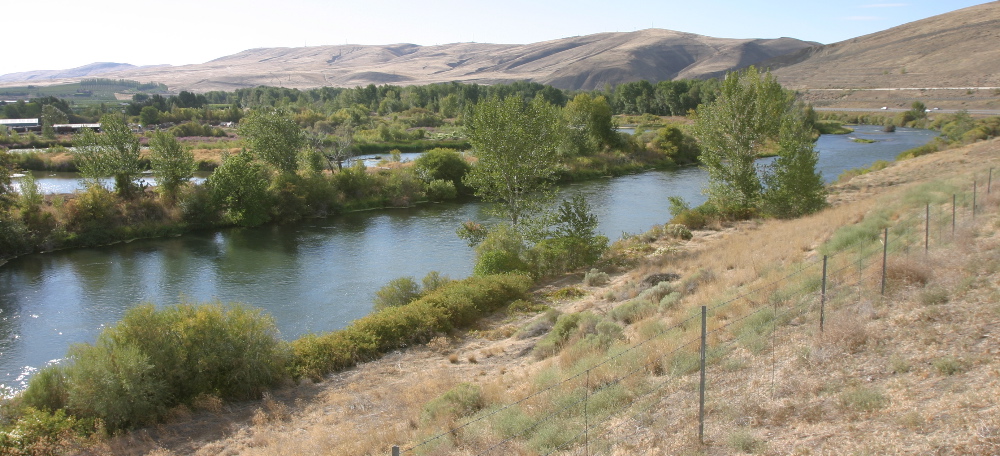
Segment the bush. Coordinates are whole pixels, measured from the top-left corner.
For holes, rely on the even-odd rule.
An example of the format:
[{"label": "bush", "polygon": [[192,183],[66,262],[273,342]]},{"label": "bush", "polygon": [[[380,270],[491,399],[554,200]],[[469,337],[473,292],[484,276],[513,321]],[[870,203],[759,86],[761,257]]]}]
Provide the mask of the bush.
[{"label": "bush", "polygon": [[374,301],[374,309],[378,311],[386,308],[400,306],[407,304],[420,297],[420,287],[412,277],[403,277],[394,279],[380,289],[376,291]]},{"label": "bush", "polygon": [[693,235],[689,229],[685,225],[679,224],[669,224],[664,228],[664,232],[672,237],[677,239],[688,240],[692,239]]},{"label": "bush", "polygon": [[157,421],[169,407],[193,401],[198,395],[209,394],[228,399],[246,399],[258,396],[283,378],[288,357],[285,345],[279,340],[272,320],[259,312],[236,304],[224,305],[216,303],[200,305],[183,304],[159,310],[149,304],[130,309],[120,322],[102,331],[95,344],[74,345],[69,352],[70,364],[63,369],[48,368],[32,379],[25,394],[25,405],[47,407],[62,407],[78,417],[101,419],[109,430],[124,429]]},{"label": "bush", "polygon": [[611,281],[608,274],[597,269],[592,269],[585,274],[583,281],[585,285],[594,287],[606,285]]},{"label": "bush", "polygon": [[468,383],[461,383],[428,403],[424,406],[422,415],[424,420],[431,421],[445,420],[449,421],[473,414],[484,407],[485,401],[480,386]]},{"label": "bush", "polygon": [[656,313],[659,304],[648,300],[638,298],[615,307],[608,316],[618,321],[628,324],[634,323],[644,319]]},{"label": "bush", "polygon": [[425,296],[406,305],[384,309],[357,320],[343,330],[319,335],[309,335],[294,341],[292,347],[294,353],[292,371],[294,375],[318,379],[328,373],[349,367],[360,361],[372,359],[390,350],[411,344],[425,342],[438,333],[468,326],[483,316],[501,308],[510,302],[523,297],[532,281],[525,275],[494,275],[475,277],[452,282]]},{"label": "bush", "polygon": [[427,185],[426,194],[428,199],[432,201],[445,201],[457,198],[457,191],[453,182],[451,181],[440,179],[430,181]]}]

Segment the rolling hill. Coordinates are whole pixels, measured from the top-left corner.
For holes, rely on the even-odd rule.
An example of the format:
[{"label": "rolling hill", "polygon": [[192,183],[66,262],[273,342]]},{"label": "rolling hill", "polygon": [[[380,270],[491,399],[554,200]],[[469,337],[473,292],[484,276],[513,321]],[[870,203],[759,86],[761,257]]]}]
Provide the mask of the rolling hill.
[{"label": "rolling hill", "polygon": [[[789,38],[767,39],[723,39],[659,29],[649,29],[628,33],[603,33],[522,45],[473,43],[458,43],[434,46],[406,44],[386,45],[348,45],[252,49],[196,65],[123,68],[102,73],[102,77],[166,83],[172,90],[211,91],[265,85],[304,88],[327,86],[351,87],[370,84],[416,85],[455,81],[487,84],[520,80],[534,81],[566,89],[590,89],[643,79],[655,81],[682,78],[710,77],[735,68],[815,46],[817,44]],[[66,82],[78,77],[68,73],[58,75],[63,79],[47,78],[51,82]],[[38,83],[47,76],[30,71],[31,81]],[[16,77],[0,76],[0,82],[11,85]]]}]

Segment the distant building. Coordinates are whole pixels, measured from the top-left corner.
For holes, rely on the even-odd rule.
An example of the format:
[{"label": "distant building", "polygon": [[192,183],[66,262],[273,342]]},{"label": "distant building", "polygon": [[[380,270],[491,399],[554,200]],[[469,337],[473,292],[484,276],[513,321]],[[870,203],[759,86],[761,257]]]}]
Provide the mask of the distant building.
[{"label": "distant building", "polygon": [[84,129],[89,129],[97,132],[101,131],[101,123],[87,123],[85,124],[54,124],[53,129],[58,133],[76,133]]},{"label": "distant building", "polygon": [[32,118],[28,119],[0,119],[0,126],[17,132],[34,131],[40,131],[41,125],[38,118]]}]

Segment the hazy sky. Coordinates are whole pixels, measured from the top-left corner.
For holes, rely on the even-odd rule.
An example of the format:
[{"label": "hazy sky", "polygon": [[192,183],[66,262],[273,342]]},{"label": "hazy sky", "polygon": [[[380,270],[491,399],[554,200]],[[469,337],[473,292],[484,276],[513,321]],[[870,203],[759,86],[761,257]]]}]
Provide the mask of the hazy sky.
[{"label": "hazy sky", "polygon": [[[95,62],[114,62],[140,65],[201,63],[250,48],[340,44],[379,44],[408,43],[430,45],[460,42],[527,43],[602,32],[625,32],[655,27],[724,38],[775,38],[785,36],[827,44],[887,29],[897,25],[985,2],[978,0],[890,0],[822,2],[811,0],[648,0],[617,1],[579,0],[351,0],[174,0],[159,2],[128,0],[51,0],[4,8],[5,55],[0,61],[0,74],[32,70],[67,69]],[[2,0],[1,5],[15,0]]]}]

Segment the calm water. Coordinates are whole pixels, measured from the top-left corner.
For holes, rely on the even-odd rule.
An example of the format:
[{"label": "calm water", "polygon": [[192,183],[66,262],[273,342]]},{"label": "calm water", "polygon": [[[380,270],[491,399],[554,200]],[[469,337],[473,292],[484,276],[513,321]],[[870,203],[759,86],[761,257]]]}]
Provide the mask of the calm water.
[{"label": "calm water", "polygon": [[[70,344],[93,341],[102,326],[116,322],[127,308],[144,301],[162,305],[185,301],[241,301],[264,309],[275,318],[284,338],[293,339],[305,333],[334,330],[370,312],[373,293],[391,279],[408,275],[419,279],[434,269],[455,279],[467,276],[472,270],[473,252],[454,233],[459,224],[467,220],[487,221],[480,203],[461,204],[431,204],[411,209],[361,212],[293,225],[201,232],[174,238],[138,241],[99,248],[82,249],[26,256],[0,266],[0,383],[20,390],[31,372],[50,361],[61,359]],[[561,195],[585,194],[600,220],[600,231],[615,241],[623,232],[638,233],[669,219],[667,196],[681,196],[693,205],[703,203],[704,172],[695,167],[672,171],[652,172],[575,184],[564,188]],[[820,168],[828,182],[846,169],[893,157],[900,152],[926,142],[937,133],[901,129],[894,134],[882,134],[861,126],[853,136],[880,140],[872,145],[855,143],[845,136],[825,136],[819,140]]]}]

